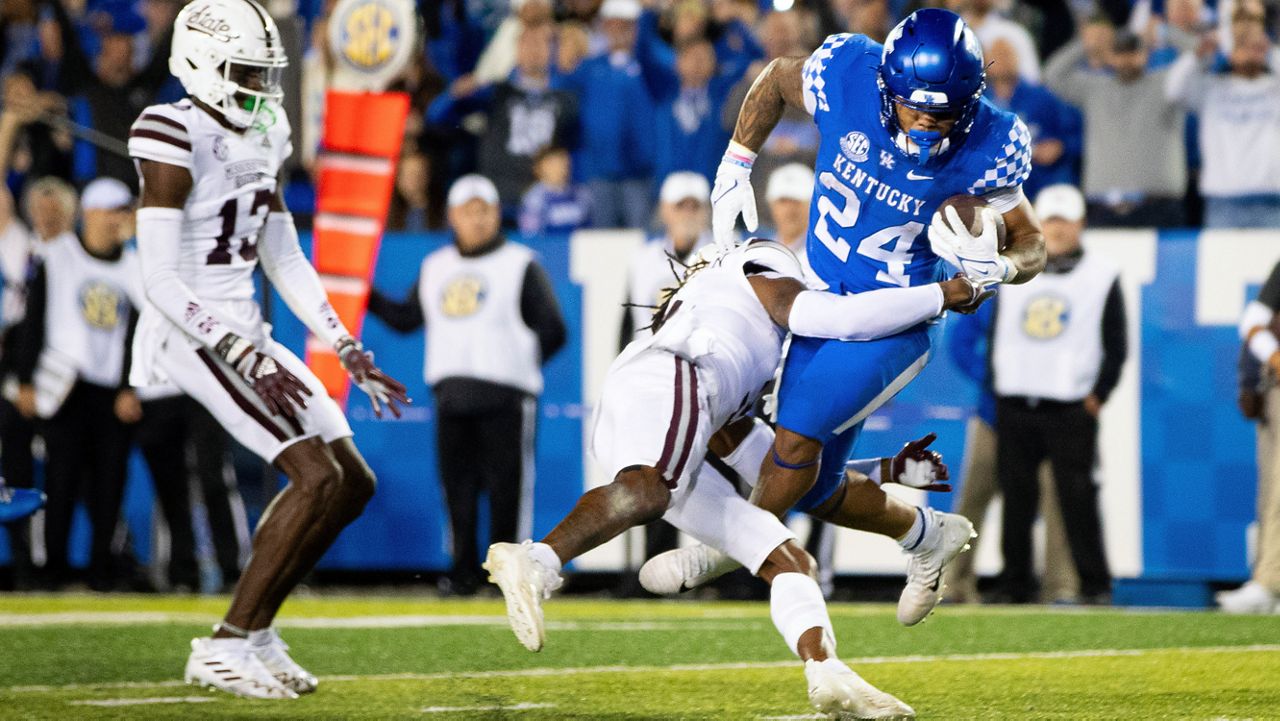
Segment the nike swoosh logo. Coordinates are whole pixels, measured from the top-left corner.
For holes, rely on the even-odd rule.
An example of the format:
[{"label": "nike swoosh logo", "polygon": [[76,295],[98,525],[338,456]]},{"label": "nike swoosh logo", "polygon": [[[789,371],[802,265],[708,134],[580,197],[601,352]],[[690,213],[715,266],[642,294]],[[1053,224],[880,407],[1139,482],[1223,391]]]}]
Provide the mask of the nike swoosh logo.
[{"label": "nike swoosh logo", "polygon": [[929,176],[917,175],[914,170],[910,170],[907,174],[908,179],[913,180],[929,180],[933,179],[933,176]]}]

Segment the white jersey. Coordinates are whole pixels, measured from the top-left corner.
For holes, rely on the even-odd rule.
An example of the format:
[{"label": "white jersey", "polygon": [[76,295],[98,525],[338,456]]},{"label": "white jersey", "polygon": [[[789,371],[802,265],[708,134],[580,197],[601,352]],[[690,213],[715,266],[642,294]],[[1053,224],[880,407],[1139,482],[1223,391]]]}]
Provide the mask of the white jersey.
[{"label": "white jersey", "polygon": [[[131,128],[128,148],[135,162],[146,160],[184,167],[190,171],[194,183],[183,209],[179,276],[202,303],[214,309],[237,333],[259,346],[266,337],[259,306],[254,300],[254,271],[257,265],[257,243],[267,218],[269,205],[276,192],[278,171],[292,152],[289,123],[282,109],[274,113],[274,123],[264,130],[250,129],[241,134],[228,129],[188,99],[173,103],[147,107]],[[174,332],[181,332],[153,303],[147,303],[140,315],[137,346],[143,352],[135,355],[134,383],[143,385],[163,380],[152,375],[149,352],[163,343]]]},{"label": "white jersey", "polygon": [[763,307],[747,279],[749,274],[768,273],[804,281],[804,272],[794,254],[784,246],[772,241],[757,239],[714,257],[708,266],[692,274],[671,299],[662,322],[652,337],[636,340],[623,353],[624,357],[646,349],[662,349],[694,362],[701,382],[706,384],[713,427],[718,427],[749,411],[778,366],[786,330],[776,325]]}]

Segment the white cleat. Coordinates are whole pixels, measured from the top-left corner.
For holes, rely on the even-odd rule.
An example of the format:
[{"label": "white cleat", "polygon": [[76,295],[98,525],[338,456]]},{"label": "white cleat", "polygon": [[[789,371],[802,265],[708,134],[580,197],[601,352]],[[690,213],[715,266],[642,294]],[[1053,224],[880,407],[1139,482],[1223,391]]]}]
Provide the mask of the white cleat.
[{"label": "white cleat", "polygon": [[1263,614],[1280,613],[1280,599],[1265,587],[1255,582],[1251,581],[1235,590],[1219,592],[1215,595],[1215,599],[1223,612],[1230,614]]},{"label": "white cleat", "polygon": [[220,690],[246,698],[271,699],[296,699],[297,694],[279,682],[251,649],[246,639],[236,638],[198,638],[191,640],[192,652],[187,662],[184,675],[185,683]]},{"label": "white cleat", "polygon": [[639,581],[646,590],[657,595],[672,595],[696,588],[740,567],[740,564],[719,551],[704,544],[698,544],[661,553],[646,562],[639,571]]},{"label": "white cleat", "polygon": [[317,689],[318,679],[295,662],[287,653],[289,646],[281,639],[274,627],[250,633],[250,647],[252,651],[273,676],[285,687],[299,695],[311,693]]},{"label": "white cleat", "polygon": [[905,626],[915,625],[931,614],[941,600],[944,593],[943,572],[947,564],[962,552],[970,548],[970,540],[977,537],[972,524],[967,518],[958,514],[945,513],[925,508],[927,530],[919,548],[912,552],[908,561],[907,583],[900,597],[897,608],[897,619]]},{"label": "white cleat", "polygon": [[893,696],[874,687],[838,659],[830,658],[824,661],[809,660],[805,664],[805,673],[808,684],[808,696],[813,707],[831,719],[849,720],[856,719],[914,719],[916,714],[913,709]]},{"label": "white cleat", "polygon": [[530,651],[539,652],[545,642],[545,628],[541,602],[563,583],[558,574],[535,561],[529,553],[532,544],[527,540],[524,544],[497,543],[490,545],[486,560],[481,566],[489,572],[489,580],[499,586],[505,598],[509,623],[518,640]]}]

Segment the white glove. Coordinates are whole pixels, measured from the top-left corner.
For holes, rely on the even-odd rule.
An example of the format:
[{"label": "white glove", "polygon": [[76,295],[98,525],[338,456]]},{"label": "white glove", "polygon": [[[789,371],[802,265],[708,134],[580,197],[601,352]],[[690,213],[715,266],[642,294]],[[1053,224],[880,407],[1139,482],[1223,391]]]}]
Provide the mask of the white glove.
[{"label": "white glove", "polygon": [[741,215],[747,231],[754,232],[758,226],[758,218],[754,192],[750,182],[750,175],[756,154],[738,143],[731,141],[718,168],[711,196],[713,235],[717,245],[723,248],[731,248],[736,242],[734,230],[737,218]]},{"label": "white glove", "polygon": [[982,208],[983,232],[975,238],[960,219],[954,207],[947,207],[934,214],[928,233],[932,250],[938,256],[955,267],[970,278],[978,281],[1007,282],[1016,275],[1016,270],[1010,261],[998,252],[997,230],[998,216],[996,210],[989,208]]}]

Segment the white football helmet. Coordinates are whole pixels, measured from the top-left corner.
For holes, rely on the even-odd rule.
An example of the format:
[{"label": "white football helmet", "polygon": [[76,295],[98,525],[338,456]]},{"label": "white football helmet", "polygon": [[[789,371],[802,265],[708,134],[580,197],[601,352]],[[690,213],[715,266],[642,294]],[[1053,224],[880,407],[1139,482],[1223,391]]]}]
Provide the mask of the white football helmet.
[{"label": "white football helmet", "polygon": [[[254,125],[267,102],[279,102],[283,97],[280,81],[288,60],[275,23],[263,7],[253,0],[197,0],[185,6],[176,16],[169,67],[189,94],[214,108],[236,127],[247,128]],[[267,109],[268,116],[275,111]]]}]

